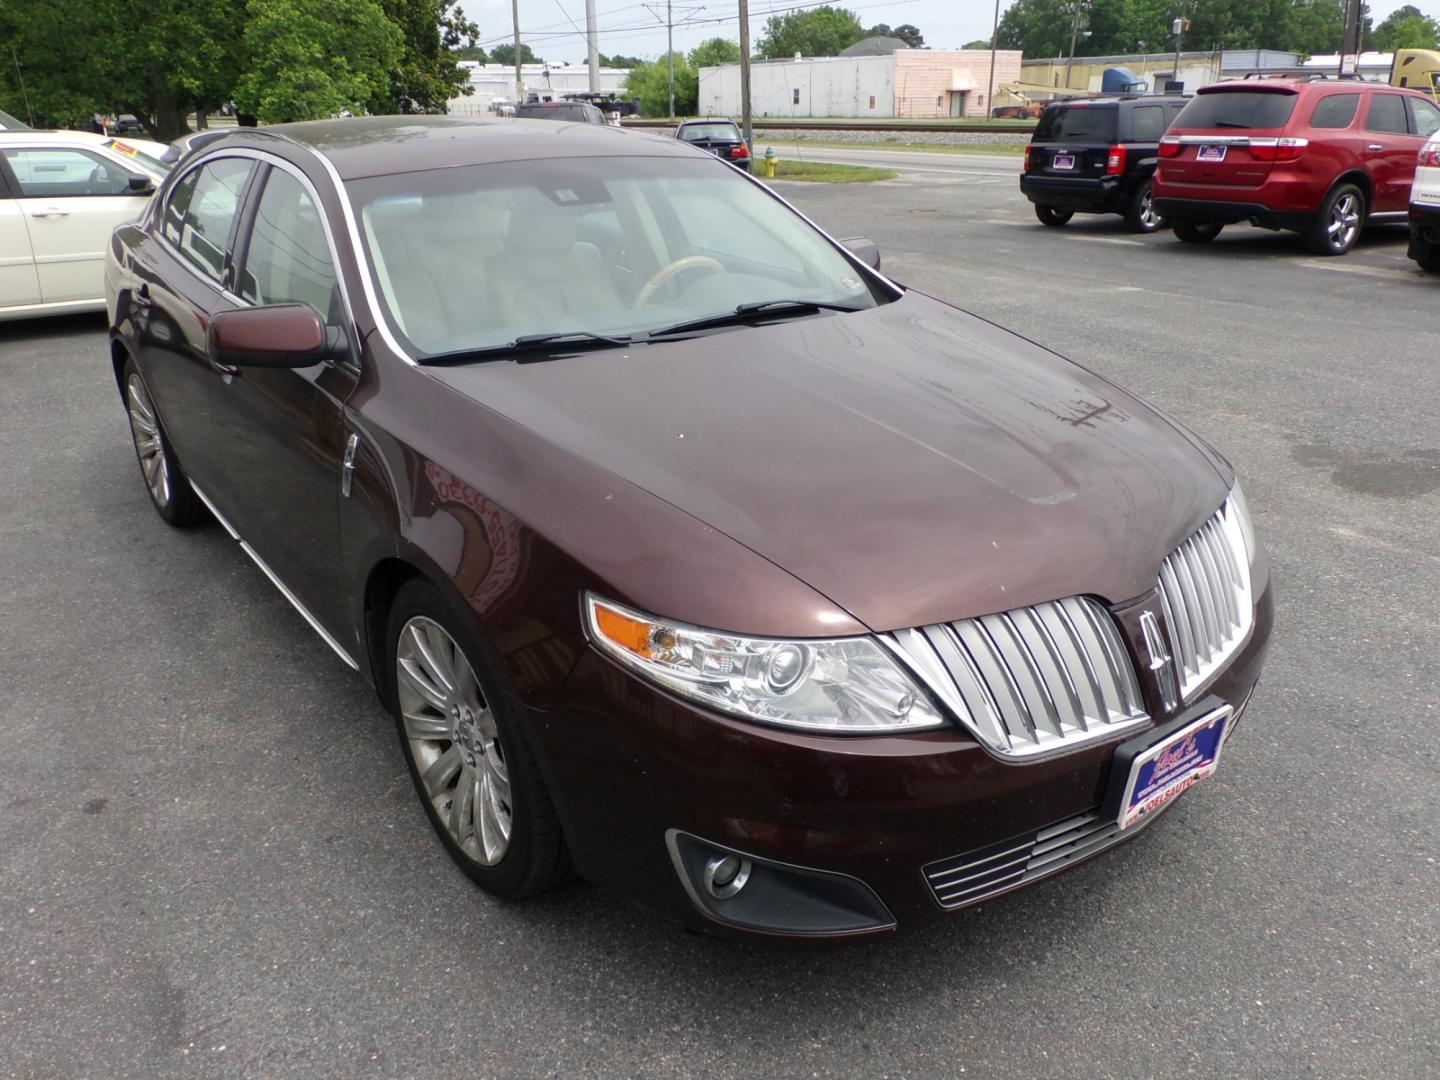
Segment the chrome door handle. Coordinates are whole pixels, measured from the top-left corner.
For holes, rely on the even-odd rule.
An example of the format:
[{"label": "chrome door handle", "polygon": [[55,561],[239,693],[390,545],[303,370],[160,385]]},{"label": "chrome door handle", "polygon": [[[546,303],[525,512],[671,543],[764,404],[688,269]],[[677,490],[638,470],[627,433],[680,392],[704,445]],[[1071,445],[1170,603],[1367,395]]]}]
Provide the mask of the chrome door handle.
[{"label": "chrome door handle", "polygon": [[1382,144],[1376,144],[1372,143],[1367,145],[1367,150],[1373,152],[1381,152],[1384,148]]},{"label": "chrome door handle", "polygon": [[69,211],[59,207],[47,207],[42,210],[36,210],[31,212],[31,216],[38,218],[59,217],[68,216]]},{"label": "chrome door handle", "polygon": [[358,435],[352,432],[349,436],[344,451],[341,473],[341,495],[348,498],[351,494],[354,470],[354,464],[358,443]]}]

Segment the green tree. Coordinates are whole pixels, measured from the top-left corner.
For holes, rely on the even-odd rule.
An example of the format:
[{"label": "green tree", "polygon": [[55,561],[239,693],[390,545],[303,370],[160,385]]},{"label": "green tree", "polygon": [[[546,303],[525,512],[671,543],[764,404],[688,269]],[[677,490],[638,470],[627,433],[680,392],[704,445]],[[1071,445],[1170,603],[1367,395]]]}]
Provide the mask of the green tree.
[{"label": "green tree", "polygon": [[787,58],[797,53],[807,56],[834,56],[864,37],[865,33],[857,16],[846,9],[822,6],[814,9],[773,16],[767,20],[764,33],[758,42],[757,53],[763,59]]},{"label": "green tree", "polygon": [[[641,113],[648,116],[668,116],[668,64],[664,55],[652,63],[643,63],[632,68],[623,89],[624,96],[639,100]],[[683,54],[674,52],[674,67],[675,110],[677,115],[693,115],[697,107],[698,95],[698,73],[691,67]]]},{"label": "green tree", "polygon": [[1371,47],[1383,51],[1410,48],[1435,49],[1440,42],[1440,23],[1426,15],[1413,5],[1408,4],[1394,11],[1376,27],[1371,38]]},{"label": "green tree", "polygon": [[379,0],[385,15],[403,34],[403,49],[398,63],[389,71],[389,89],[371,99],[368,110],[373,113],[444,113],[451,98],[472,92],[465,72],[459,68],[452,50],[463,44],[473,45],[479,30],[451,0]]},{"label": "green tree", "polygon": [[[510,66],[514,64],[514,46],[509,43],[495,46],[490,51],[490,62]],[[521,64],[540,63],[539,59],[528,44],[522,43],[521,48]]]},{"label": "green tree", "polygon": [[700,68],[708,66],[718,66],[729,63],[738,63],[742,56],[737,43],[727,38],[716,37],[703,42],[689,53],[688,58],[689,65],[698,72]]},{"label": "green tree", "polygon": [[978,39],[965,44],[961,49],[972,50],[989,50],[991,47],[991,42],[989,38],[984,39]]},{"label": "green tree", "polygon": [[476,61],[483,64],[489,62],[489,57],[485,49],[477,45],[465,45],[453,50],[454,59],[458,60]]},{"label": "green tree", "polygon": [[644,62],[639,57],[629,57],[618,54],[611,56],[599,54],[599,66],[607,68],[632,68],[638,66]]},{"label": "green tree", "polygon": [[348,110],[359,113],[372,101],[390,101],[391,76],[404,55],[404,34],[387,16],[377,0],[248,0],[242,44],[248,59],[247,69],[235,87],[235,101],[238,112],[252,114],[267,123],[323,118]]},{"label": "green tree", "polygon": [[0,2],[0,47],[6,55],[0,66],[0,107],[21,116],[33,115],[41,126],[72,126],[87,121],[93,112],[134,113],[158,139],[168,140],[186,131],[185,115],[192,110],[211,111],[228,101],[243,55],[240,42],[244,0],[46,0],[42,2]]},{"label": "green tree", "polygon": [[902,24],[894,28],[893,36],[905,41],[912,48],[923,48],[925,44],[923,36],[916,26],[909,24]]}]

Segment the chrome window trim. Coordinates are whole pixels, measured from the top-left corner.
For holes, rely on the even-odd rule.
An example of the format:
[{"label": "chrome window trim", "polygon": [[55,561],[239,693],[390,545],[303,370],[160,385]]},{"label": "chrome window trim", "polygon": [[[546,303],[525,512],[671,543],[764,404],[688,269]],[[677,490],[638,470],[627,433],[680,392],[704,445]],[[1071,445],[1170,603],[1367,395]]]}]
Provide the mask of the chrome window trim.
[{"label": "chrome window trim", "polygon": [[351,669],[359,671],[359,665],[351,655],[322,625],[319,621],[277,575],[250,544],[246,542],[198,485],[192,480],[190,484],[191,488],[228,534],[260,569],[276,588],[320,637]]},{"label": "chrome window trim", "polygon": [[[156,228],[149,231],[149,235],[154,238],[196,279],[226,297],[239,301],[241,299],[224,287],[223,280],[213,279],[199,271],[191,259],[185,255],[177,245],[173,244],[165,234],[165,220],[176,189],[193,173],[212,162],[233,157],[247,157],[243,152],[227,152],[217,154],[195,162],[181,173],[177,168],[177,174],[166,190],[163,202],[157,200]],[[244,207],[243,198],[237,205],[237,217]]]}]

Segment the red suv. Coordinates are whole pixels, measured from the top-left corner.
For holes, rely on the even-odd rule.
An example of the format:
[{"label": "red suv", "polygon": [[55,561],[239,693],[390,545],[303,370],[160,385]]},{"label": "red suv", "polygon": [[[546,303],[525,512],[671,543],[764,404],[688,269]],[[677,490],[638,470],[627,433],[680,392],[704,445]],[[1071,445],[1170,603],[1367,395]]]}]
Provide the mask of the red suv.
[{"label": "red suv", "polygon": [[1176,236],[1187,242],[1209,242],[1228,224],[1245,221],[1264,228],[1300,231],[1311,251],[1328,256],[1347,253],[1368,221],[1404,220],[1419,149],[1440,126],[1440,108],[1417,91],[1355,81],[1253,80],[1222,83],[1200,89],[1161,139],[1153,193],[1154,211],[1169,219]]}]

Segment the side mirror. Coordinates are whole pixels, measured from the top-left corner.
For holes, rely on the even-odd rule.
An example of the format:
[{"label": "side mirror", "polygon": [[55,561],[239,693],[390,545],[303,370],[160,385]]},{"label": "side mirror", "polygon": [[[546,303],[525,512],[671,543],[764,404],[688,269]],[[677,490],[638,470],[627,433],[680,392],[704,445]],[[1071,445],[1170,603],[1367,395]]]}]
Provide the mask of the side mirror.
[{"label": "side mirror", "polygon": [[152,194],[155,190],[155,184],[149,176],[133,173],[128,175],[127,187],[130,194]]},{"label": "side mirror", "polygon": [[207,338],[210,359],[218,364],[235,367],[304,368],[320,363],[327,355],[327,336],[325,326],[315,309],[303,302],[270,306],[234,309],[218,313],[210,322]]},{"label": "side mirror", "polygon": [[872,269],[879,271],[881,264],[881,257],[877,244],[870,239],[861,237],[853,237],[840,240],[841,245]]}]

